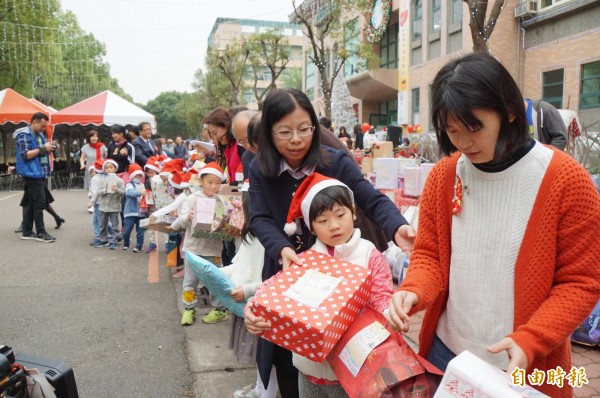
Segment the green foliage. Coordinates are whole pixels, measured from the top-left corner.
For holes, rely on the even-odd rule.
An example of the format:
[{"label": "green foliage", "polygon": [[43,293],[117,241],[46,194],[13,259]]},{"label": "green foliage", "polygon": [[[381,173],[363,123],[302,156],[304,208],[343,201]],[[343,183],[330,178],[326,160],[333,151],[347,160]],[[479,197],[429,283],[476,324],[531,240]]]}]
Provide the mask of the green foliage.
[{"label": "green foliage", "polygon": [[[248,38],[246,45],[249,50],[249,59],[254,77],[253,92],[260,109],[262,108],[262,103],[264,99],[269,92],[277,88],[276,82],[280,76],[286,69],[290,56],[290,50],[289,41],[284,37],[282,29],[269,29],[264,32],[252,34]],[[270,73],[270,81],[265,90],[258,91],[258,81],[267,69]]]},{"label": "green foliage", "polygon": [[303,78],[302,77],[302,68],[286,68],[286,71],[282,75],[281,81],[283,86],[287,88],[291,88],[302,89]]},{"label": "green foliage", "polygon": [[235,42],[227,45],[224,49],[216,49],[212,48],[207,51],[206,62],[210,87],[220,89],[222,86],[222,80],[226,80],[229,84],[229,107],[241,105],[240,94],[244,88],[243,82],[247,63],[250,53],[248,46],[244,43]]},{"label": "green foliage", "polygon": [[[144,109],[156,117],[157,125],[157,130],[160,135],[164,137],[170,137],[174,138],[178,135],[183,134],[188,132],[187,125],[185,119],[181,117],[186,101],[184,98],[185,94],[177,91],[162,92],[161,94],[148,102]],[[191,100],[187,100],[188,107]]]},{"label": "green foliage", "polygon": [[[310,42],[310,48],[308,52],[308,57],[316,67],[322,93],[326,116],[331,118],[331,97],[335,78],[343,69],[345,61],[353,57],[357,57],[363,66],[375,65],[377,58],[373,51],[373,46],[357,45],[345,45],[350,38],[354,42],[354,37],[345,36],[345,24],[348,16],[355,17],[357,11],[362,14],[367,12],[370,2],[365,0],[323,0],[318,2],[306,1],[297,6],[296,1],[292,0],[294,8],[293,20],[303,25],[303,29]],[[360,28],[352,35],[354,36],[360,34]],[[346,15],[346,10],[353,10],[350,14]]]},{"label": "green foliage", "polygon": [[62,11],[59,0],[29,0],[25,1],[0,1],[0,87],[10,87],[28,97],[33,97],[48,105],[60,109],[99,93],[108,89],[131,101],[131,97],[125,93],[116,80],[110,76],[110,66],[103,60],[106,53],[104,44],[95,39],[94,35],[84,32],[80,27],[76,17],[71,11]]}]

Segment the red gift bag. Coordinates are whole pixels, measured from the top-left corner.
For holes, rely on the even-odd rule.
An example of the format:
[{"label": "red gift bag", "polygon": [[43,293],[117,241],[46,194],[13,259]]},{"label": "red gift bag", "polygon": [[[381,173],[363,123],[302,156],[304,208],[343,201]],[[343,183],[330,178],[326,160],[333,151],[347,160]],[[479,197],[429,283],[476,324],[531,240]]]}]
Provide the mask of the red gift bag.
[{"label": "red gift bag", "polygon": [[[428,398],[433,397],[441,381],[443,373],[433,365],[415,353],[408,345],[400,333],[394,331],[388,326],[385,317],[373,309],[367,306],[358,316],[329,355],[327,359],[337,377],[350,398]],[[389,337],[370,352],[355,377],[340,358],[340,354],[351,339],[374,322],[378,322],[390,332]]]}]

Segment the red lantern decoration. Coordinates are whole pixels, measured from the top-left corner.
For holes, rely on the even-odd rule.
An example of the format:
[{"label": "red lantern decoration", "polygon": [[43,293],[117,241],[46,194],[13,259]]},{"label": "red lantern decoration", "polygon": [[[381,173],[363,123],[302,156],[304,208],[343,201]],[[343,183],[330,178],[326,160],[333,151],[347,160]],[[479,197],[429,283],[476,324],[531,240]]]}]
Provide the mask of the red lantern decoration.
[{"label": "red lantern decoration", "polygon": [[414,130],[414,126],[410,124],[408,125],[407,126],[407,130],[409,134],[412,134]]},{"label": "red lantern decoration", "polygon": [[363,133],[367,133],[368,130],[369,132],[370,126],[368,123],[363,123],[361,127],[361,129]]}]

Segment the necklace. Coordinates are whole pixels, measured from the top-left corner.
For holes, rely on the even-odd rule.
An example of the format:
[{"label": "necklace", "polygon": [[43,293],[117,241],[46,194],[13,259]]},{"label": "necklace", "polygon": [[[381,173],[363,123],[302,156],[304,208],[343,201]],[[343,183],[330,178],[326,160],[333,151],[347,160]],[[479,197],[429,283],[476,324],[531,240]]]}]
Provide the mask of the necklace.
[{"label": "necklace", "polygon": [[454,191],[454,196],[452,200],[453,205],[452,214],[455,215],[459,215],[462,209],[463,201],[463,187],[461,178],[457,174],[455,178]]}]

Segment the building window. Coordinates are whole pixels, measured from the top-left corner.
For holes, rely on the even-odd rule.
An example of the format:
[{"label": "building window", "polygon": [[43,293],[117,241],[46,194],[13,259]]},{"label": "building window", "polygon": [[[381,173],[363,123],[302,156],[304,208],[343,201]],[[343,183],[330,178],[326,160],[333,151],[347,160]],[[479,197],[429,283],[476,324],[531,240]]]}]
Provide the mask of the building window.
[{"label": "building window", "polygon": [[397,99],[389,101],[383,102],[379,104],[379,113],[373,113],[369,115],[369,123],[374,126],[380,127],[397,124],[397,108],[398,104]]},{"label": "building window", "polygon": [[587,109],[600,108],[600,61],[595,62],[582,65],[581,74],[580,109]]},{"label": "building window", "polygon": [[559,4],[562,2],[566,2],[563,0],[540,0],[539,3],[539,5],[541,9],[554,6]]},{"label": "building window", "polygon": [[420,39],[422,34],[422,4],[421,0],[415,0],[413,4],[413,15],[414,15],[412,23],[412,40]]},{"label": "building window", "polygon": [[351,76],[360,71],[359,64],[358,51],[360,43],[360,32],[358,18],[355,18],[344,25],[344,41],[346,50],[351,54],[346,60],[344,66],[344,76],[347,77]]},{"label": "building window", "polygon": [[441,27],[441,0],[432,0],[431,5],[431,20],[430,31],[439,31]]},{"label": "building window", "polygon": [[307,56],[305,66],[306,64],[305,71],[305,92],[308,97],[311,101],[314,100],[315,75],[315,66],[311,58]]},{"label": "building window", "polygon": [[452,0],[451,7],[452,7],[450,23],[455,24],[462,25],[463,15],[463,1],[461,0]]},{"label": "building window", "polygon": [[558,109],[562,108],[563,91],[564,77],[564,69],[555,70],[543,73],[543,100],[551,104]]},{"label": "building window", "polygon": [[293,30],[289,28],[285,28],[284,31],[284,35],[287,36],[293,36]]},{"label": "building window", "polygon": [[384,33],[380,42],[380,64],[381,68],[395,69],[398,68],[398,42],[399,24],[395,24],[388,26],[386,33]]},{"label": "building window", "polygon": [[301,46],[291,46],[290,55],[289,57],[290,61],[302,61],[303,55]]},{"label": "building window", "polygon": [[243,24],[241,29],[243,33],[255,33],[256,31],[256,27],[254,26],[244,25]]},{"label": "building window", "polygon": [[413,124],[419,124],[420,122],[420,88],[414,88],[411,92],[411,120]]}]

